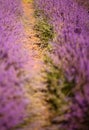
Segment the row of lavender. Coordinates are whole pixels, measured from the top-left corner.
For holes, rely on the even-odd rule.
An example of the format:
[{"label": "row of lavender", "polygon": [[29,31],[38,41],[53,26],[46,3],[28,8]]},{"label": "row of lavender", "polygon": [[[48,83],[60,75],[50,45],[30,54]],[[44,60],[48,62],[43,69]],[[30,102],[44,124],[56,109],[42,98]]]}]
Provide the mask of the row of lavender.
[{"label": "row of lavender", "polygon": [[42,9],[45,15],[49,20],[50,24],[52,24],[54,28],[54,32],[56,33],[56,36],[52,44],[54,48],[54,60],[57,59],[55,64],[61,65],[58,67],[62,69],[60,70],[63,70],[64,76],[66,79],[68,83],[73,82],[72,86],[71,87],[72,96],[64,97],[67,99],[71,100],[71,104],[69,107],[69,111],[64,115],[66,119],[62,126],[63,130],[65,129],[70,130],[87,130],[89,129],[88,125],[89,119],[89,92],[89,9],[88,11],[89,5],[89,1],[87,0],[83,1],[79,0],[39,0],[35,2],[38,7],[40,11]]},{"label": "row of lavender", "polygon": [[27,116],[25,115],[27,103],[26,99],[24,95],[25,92],[23,87],[25,80],[23,75],[24,65],[27,60],[27,55],[25,51],[22,47],[22,38],[24,34],[22,33],[23,31],[23,27],[22,27],[20,18],[22,14],[22,12],[21,1],[19,0],[4,0],[6,1],[0,0],[0,130],[9,130],[23,121],[23,119]]}]

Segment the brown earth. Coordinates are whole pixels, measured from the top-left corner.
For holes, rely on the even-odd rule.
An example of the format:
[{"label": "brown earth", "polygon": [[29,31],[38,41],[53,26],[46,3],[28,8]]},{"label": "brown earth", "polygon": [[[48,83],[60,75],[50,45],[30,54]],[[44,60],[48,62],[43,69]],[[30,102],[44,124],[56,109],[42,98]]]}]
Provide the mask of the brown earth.
[{"label": "brown earth", "polygon": [[[45,130],[45,126],[49,125],[50,124],[49,119],[49,115],[48,104],[44,101],[45,97],[41,90],[45,90],[46,88],[45,84],[43,83],[44,79],[44,73],[41,72],[45,69],[45,66],[43,60],[44,51],[39,48],[38,44],[40,41],[41,40],[37,37],[37,33],[34,29],[34,25],[36,24],[36,18],[34,16],[34,9],[33,2],[30,0],[23,0],[22,2],[23,12],[22,21],[24,28],[25,32],[24,43],[24,47],[29,53],[29,57],[28,62],[30,71],[26,72],[29,73],[30,73],[31,78],[30,79],[30,83],[26,85],[25,89],[27,90],[26,96],[30,101],[31,102],[28,107],[28,114],[29,118],[25,123],[24,127],[22,126],[18,129],[21,130]],[[26,66],[28,67],[27,63]]]}]

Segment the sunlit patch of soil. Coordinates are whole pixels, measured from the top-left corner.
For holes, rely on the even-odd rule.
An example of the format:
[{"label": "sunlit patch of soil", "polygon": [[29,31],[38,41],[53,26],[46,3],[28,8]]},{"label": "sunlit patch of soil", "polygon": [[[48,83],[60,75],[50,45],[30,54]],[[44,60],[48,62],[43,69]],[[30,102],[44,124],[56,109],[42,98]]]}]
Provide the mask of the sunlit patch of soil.
[{"label": "sunlit patch of soil", "polygon": [[30,101],[31,103],[28,107],[28,117],[31,119],[28,119],[26,124],[28,125],[24,126],[25,127],[20,129],[22,130],[40,130],[45,126],[49,124],[49,115],[48,106],[44,99],[45,99],[45,97],[43,93],[42,94],[42,89],[45,89],[45,84],[43,83],[44,79],[44,73],[41,72],[44,71],[45,66],[43,60],[44,51],[43,51],[39,48],[38,44],[40,41],[41,40],[37,37],[37,33],[34,29],[35,23],[36,25],[36,20],[34,16],[34,9],[32,0],[23,0],[22,2],[23,12],[22,21],[24,28],[25,33],[24,40],[24,47],[29,53],[28,64],[26,64],[28,71],[27,73],[30,75],[30,79],[29,83],[27,83],[25,87],[27,92],[26,95]]}]

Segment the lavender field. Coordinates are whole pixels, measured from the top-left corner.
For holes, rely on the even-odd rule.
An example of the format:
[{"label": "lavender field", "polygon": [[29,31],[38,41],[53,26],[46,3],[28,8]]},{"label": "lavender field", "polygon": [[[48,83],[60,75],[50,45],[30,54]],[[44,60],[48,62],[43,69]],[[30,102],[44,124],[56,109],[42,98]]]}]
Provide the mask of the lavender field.
[{"label": "lavender field", "polygon": [[89,1],[87,0],[4,0],[0,0],[0,130],[89,130]]}]

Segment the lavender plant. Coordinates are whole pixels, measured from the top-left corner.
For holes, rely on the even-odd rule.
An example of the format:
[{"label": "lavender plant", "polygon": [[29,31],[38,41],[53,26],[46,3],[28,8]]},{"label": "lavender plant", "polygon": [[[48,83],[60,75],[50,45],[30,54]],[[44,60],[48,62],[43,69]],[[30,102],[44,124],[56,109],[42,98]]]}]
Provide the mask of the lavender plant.
[{"label": "lavender plant", "polygon": [[3,130],[10,130],[20,123],[22,123],[24,119],[25,119],[27,115],[26,114],[27,100],[25,96],[25,92],[24,88],[25,78],[24,72],[25,66],[24,67],[26,60],[27,62],[27,54],[23,48],[22,45],[22,38],[24,34],[23,31],[23,27],[22,27],[20,18],[22,14],[21,0],[14,0],[16,1],[10,0],[4,0],[6,1],[0,0],[0,129]]},{"label": "lavender plant", "polygon": [[[66,129],[73,130],[88,130],[89,128],[88,121],[89,123],[89,111],[88,113],[89,105],[89,100],[88,96],[89,92],[89,19],[88,0],[84,1],[76,0],[49,0],[39,0],[34,2],[36,3],[36,4],[40,11],[42,9],[47,18],[48,17],[50,24],[52,24],[54,28],[56,35],[52,43],[53,47],[53,60],[59,69],[59,73],[61,69],[62,70],[64,77],[65,80],[62,80],[62,84],[63,86],[61,90],[60,89],[60,83],[59,86],[59,90],[65,95],[65,99],[67,99],[71,102],[69,106],[68,105],[68,110],[64,115],[65,119],[66,120],[62,122],[61,127],[63,129],[68,130]],[[49,87],[53,87],[51,83]],[[55,61],[57,58],[56,63]],[[71,93],[72,95],[68,94]],[[67,85],[64,84],[66,83]]]}]

